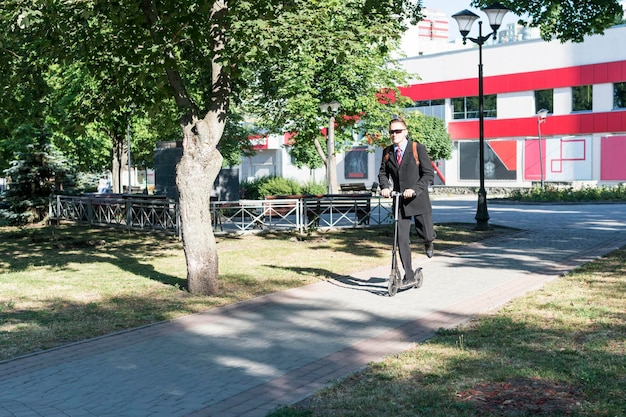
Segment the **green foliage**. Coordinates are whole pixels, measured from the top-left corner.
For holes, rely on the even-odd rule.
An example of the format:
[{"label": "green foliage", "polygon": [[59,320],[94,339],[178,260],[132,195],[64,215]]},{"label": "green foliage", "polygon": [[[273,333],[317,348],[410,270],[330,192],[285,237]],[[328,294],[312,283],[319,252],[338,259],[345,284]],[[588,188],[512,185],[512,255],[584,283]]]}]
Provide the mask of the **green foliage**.
[{"label": "green foliage", "polygon": [[[527,15],[528,17],[519,22],[532,27],[539,27],[543,39],[549,41],[554,38],[558,39],[563,43],[570,41],[579,43],[584,41],[584,35],[603,34],[605,29],[621,21],[623,14],[623,10],[619,0],[596,0],[576,1],[546,0],[539,2],[535,0],[503,0],[499,2],[513,11],[518,16]],[[473,0],[472,5],[478,7],[484,7],[494,3],[490,0]]]},{"label": "green foliage", "polygon": [[54,192],[58,192],[72,185],[73,179],[71,175],[72,168],[63,155],[46,141],[46,137],[41,136],[37,144],[29,145],[27,151],[19,153],[16,159],[11,162],[11,167],[5,170],[5,174],[9,179],[9,187],[3,198],[7,208],[0,210],[0,218],[5,219],[10,225],[23,225],[43,220],[47,214],[49,199]]},{"label": "green foliage", "polygon": [[324,182],[320,182],[308,181],[303,185],[301,190],[301,194],[311,194],[313,195],[326,194],[328,190],[327,186]]},{"label": "green foliage", "polygon": [[245,199],[262,199],[266,196],[279,196],[290,195],[313,194],[325,194],[327,191],[326,184],[317,182],[310,181],[302,184],[292,179],[272,176],[258,177],[251,181],[245,181],[240,184],[240,188]]},{"label": "green foliage", "polygon": [[391,114],[383,115],[387,118],[377,120],[376,124],[372,124],[366,138],[372,144],[383,147],[391,143],[388,132],[389,121],[392,117],[399,116],[406,122],[410,138],[424,144],[428,151],[429,155],[432,160],[445,159],[450,159],[452,154],[452,142],[443,120],[433,116],[426,116],[419,112],[413,111],[408,111],[400,107],[392,107],[396,111]]},{"label": "green foliage", "polygon": [[580,202],[603,201],[626,201],[626,185],[622,183],[612,186],[588,186],[580,188],[568,187],[559,187],[548,185],[542,189],[538,186],[531,189],[526,189],[514,190],[510,195],[510,199],[518,201],[537,202]]}]

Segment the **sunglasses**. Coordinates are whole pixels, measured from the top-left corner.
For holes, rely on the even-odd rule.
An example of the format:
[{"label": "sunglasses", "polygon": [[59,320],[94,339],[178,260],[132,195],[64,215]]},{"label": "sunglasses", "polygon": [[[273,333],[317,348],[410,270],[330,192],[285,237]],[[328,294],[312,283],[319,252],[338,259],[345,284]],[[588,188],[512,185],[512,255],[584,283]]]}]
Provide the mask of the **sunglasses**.
[{"label": "sunglasses", "polygon": [[405,130],[407,129],[395,129],[393,130],[389,130],[389,134],[391,135],[395,134],[399,134]]}]

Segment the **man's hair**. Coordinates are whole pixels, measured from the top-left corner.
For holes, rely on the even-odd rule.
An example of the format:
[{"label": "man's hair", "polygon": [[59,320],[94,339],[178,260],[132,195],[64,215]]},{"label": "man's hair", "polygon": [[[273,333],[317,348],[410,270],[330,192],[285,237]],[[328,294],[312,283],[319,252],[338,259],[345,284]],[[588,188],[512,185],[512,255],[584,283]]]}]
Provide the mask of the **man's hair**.
[{"label": "man's hair", "polygon": [[390,125],[395,122],[402,123],[404,126],[404,128],[407,128],[407,126],[406,122],[402,118],[398,116],[395,116],[390,120],[389,125]]}]

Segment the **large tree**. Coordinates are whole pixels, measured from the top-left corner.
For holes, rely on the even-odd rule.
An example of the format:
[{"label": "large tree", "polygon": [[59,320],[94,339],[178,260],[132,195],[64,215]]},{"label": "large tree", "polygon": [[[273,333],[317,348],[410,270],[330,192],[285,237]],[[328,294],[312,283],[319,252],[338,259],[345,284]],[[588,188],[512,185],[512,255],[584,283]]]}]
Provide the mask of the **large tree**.
[{"label": "large tree", "polygon": [[[111,101],[110,90],[115,92],[117,109],[129,109],[132,102],[141,108],[157,108],[169,98],[173,98],[179,109],[179,121],[182,132],[183,155],[177,169],[177,183],[180,195],[183,241],[186,258],[189,291],[210,295],[218,289],[218,271],[217,252],[209,216],[210,190],[224,159],[218,149],[232,104],[237,105],[252,95],[243,93],[261,77],[260,70],[268,63],[281,59],[302,62],[327,54],[331,48],[347,51],[335,55],[334,60],[344,66],[356,50],[346,44],[359,42],[358,35],[366,33],[362,28],[367,28],[376,34],[360,40],[377,49],[400,35],[402,16],[416,9],[407,0],[297,1],[256,0],[252,1],[166,1],[112,2],[100,0],[77,2],[35,1],[13,2],[13,7],[3,12],[11,15],[13,24],[31,39],[36,39],[39,52],[64,65],[79,63],[96,79],[115,84],[102,87],[101,95]],[[328,18],[343,21],[343,29],[337,33],[325,29]],[[325,85],[325,90],[313,93],[314,100],[326,100],[334,85]],[[350,34],[349,24],[358,30]],[[270,81],[267,88],[277,84]]]}]

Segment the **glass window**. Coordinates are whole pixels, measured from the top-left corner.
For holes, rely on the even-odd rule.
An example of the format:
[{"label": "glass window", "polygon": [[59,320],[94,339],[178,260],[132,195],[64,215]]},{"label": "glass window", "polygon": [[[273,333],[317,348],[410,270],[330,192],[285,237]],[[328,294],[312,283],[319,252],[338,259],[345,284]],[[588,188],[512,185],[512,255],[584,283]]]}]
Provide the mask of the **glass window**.
[{"label": "glass window", "polygon": [[553,89],[547,89],[543,90],[535,90],[534,95],[535,93],[535,114],[543,109],[549,110],[547,111],[552,112],[553,108]]},{"label": "glass window", "polygon": [[452,98],[451,102],[453,107],[453,119],[464,119],[466,118],[465,113],[465,99],[464,97],[461,97],[457,98]]},{"label": "glass window", "polygon": [[616,109],[622,108],[626,108],[626,82],[621,82],[617,83],[614,83],[613,88],[613,108]]},{"label": "glass window", "polygon": [[433,100],[419,100],[414,102],[413,106],[416,107],[427,107],[431,106],[444,105],[445,103],[445,99],[437,99]]},{"label": "glass window", "polygon": [[[466,97],[454,98],[452,99],[453,111],[453,119],[475,119],[479,118],[479,96],[474,96],[472,97]],[[483,98],[483,105],[484,117],[489,117],[493,118],[497,117],[497,95],[485,95]]]},{"label": "glass window", "polygon": [[496,118],[497,116],[497,95],[493,94],[495,95],[485,95],[484,98],[483,106],[484,110],[484,116],[488,118]]},{"label": "glass window", "polygon": [[572,111],[592,111],[592,85],[586,85],[584,86],[580,86],[572,87]]}]

